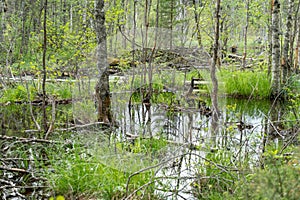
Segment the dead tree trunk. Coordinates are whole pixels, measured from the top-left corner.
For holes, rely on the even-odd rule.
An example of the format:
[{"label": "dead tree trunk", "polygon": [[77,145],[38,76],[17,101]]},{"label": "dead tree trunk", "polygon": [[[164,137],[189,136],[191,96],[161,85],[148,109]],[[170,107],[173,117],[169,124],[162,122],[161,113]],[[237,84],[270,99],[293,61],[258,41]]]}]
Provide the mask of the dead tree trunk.
[{"label": "dead tree trunk", "polygon": [[112,123],[111,109],[111,104],[109,84],[109,79],[108,68],[107,55],[106,32],[105,21],[104,0],[95,0],[95,27],[97,43],[96,55],[97,59],[97,68],[99,73],[98,77],[98,81],[95,88],[98,110],[98,121],[108,123]]}]

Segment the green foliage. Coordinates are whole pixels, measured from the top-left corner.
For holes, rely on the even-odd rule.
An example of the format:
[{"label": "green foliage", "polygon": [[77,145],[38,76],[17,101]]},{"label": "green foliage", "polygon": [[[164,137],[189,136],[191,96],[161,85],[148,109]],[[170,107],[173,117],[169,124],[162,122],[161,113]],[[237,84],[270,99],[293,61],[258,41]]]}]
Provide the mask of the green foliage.
[{"label": "green foliage", "polygon": [[268,98],[270,95],[270,81],[268,76],[266,72],[262,72],[258,71],[254,72],[248,71],[231,71],[223,70],[220,72],[220,76],[221,80],[225,83],[225,93],[231,96],[238,97],[246,97],[251,98],[249,97],[261,99]]},{"label": "green foliage", "polygon": [[[66,197],[83,196],[87,198],[116,199],[121,199],[126,194],[126,184],[131,172],[126,170],[128,166],[132,166],[132,164],[137,162],[131,159],[135,159],[124,155],[106,157],[110,150],[103,148],[97,148],[95,155],[91,155],[80,145],[75,142],[72,146],[68,148],[66,153],[63,147],[57,151],[50,151],[51,163],[54,173],[48,173],[48,179],[54,194],[61,194]],[[131,192],[149,181],[151,174],[150,172],[145,172],[137,175],[132,178],[129,184],[129,192]],[[120,160],[122,160],[122,167],[120,164]],[[149,191],[151,195],[151,186]],[[135,168],[131,168],[132,171]]]},{"label": "green foliage", "polygon": [[299,112],[300,114],[300,76],[294,75],[295,76],[291,76],[287,84],[283,89],[285,93],[286,98],[288,101],[286,102],[288,110],[290,110],[290,112],[286,112],[284,118],[286,119],[284,123],[286,128],[291,128],[298,124],[299,127],[299,121],[300,117]]},{"label": "green foliage", "polygon": [[178,6],[175,1],[176,0],[161,0],[160,3],[160,17],[161,17],[159,26],[163,28],[169,28],[175,24],[176,20],[176,15],[178,7]]},{"label": "green foliage", "polygon": [[67,82],[57,83],[47,83],[46,86],[46,93],[47,93],[52,96],[54,96],[58,99],[68,99],[72,98],[72,93],[73,83],[71,82],[65,81]]},{"label": "green foliage", "polygon": [[265,168],[248,175],[247,178],[239,183],[237,188],[235,198],[238,199],[286,199],[284,200],[293,199],[298,199],[300,195],[300,178],[299,157],[298,153],[293,156],[289,157],[289,158],[283,155],[278,155],[276,151],[269,150],[265,154],[266,158],[265,163]]},{"label": "green foliage", "polygon": [[31,93],[30,98],[31,102],[33,100],[37,93],[37,92],[36,88],[31,85],[29,87],[29,91],[27,91],[26,87],[23,85],[19,84],[8,88],[3,90],[3,95],[0,100],[1,103],[11,102],[20,101],[28,101],[28,94],[26,93],[30,92]]},{"label": "green foliage", "polygon": [[236,167],[232,160],[232,156],[233,156],[232,152],[225,150],[219,149],[217,150],[213,150],[207,153],[205,160],[203,164],[199,166],[198,173],[198,177],[192,185],[194,188],[196,196],[200,199],[219,199],[224,197],[224,195],[231,193],[235,186],[234,184],[238,179],[238,171],[234,170],[229,170]]},{"label": "green foliage", "polygon": [[136,139],[135,139],[133,143],[127,142],[129,143],[122,143],[121,145],[122,149],[128,150],[134,153],[143,153],[151,155],[155,154],[167,146],[168,142],[164,139],[148,138],[150,139],[138,138]]},{"label": "green foliage", "polygon": [[[3,94],[0,100],[1,103],[20,101],[21,102],[26,102],[36,100],[41,100],[37,93],[41,93],[41,83],[39,83],[39,80],[38,80],[31,82],[22,84],[22,83],[13,84],[6,88],[2,89],[3,90]],[[46,92],[48,96],[52,96],[56,99],[68,99],[72,98],[72,84],[73,83],[65,81],[67,82],[57,83],[47,83],[46,88]],[[24,84],[27,84],[28,90],[26,87]],[[28,99],[28,96],[30,96],[30,99]]]}]

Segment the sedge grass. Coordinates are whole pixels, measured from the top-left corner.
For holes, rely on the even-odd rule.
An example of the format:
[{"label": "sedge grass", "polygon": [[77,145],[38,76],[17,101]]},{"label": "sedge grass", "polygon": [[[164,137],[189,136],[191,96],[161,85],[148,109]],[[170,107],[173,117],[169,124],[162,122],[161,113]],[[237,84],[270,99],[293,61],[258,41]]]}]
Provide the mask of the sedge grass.
[{"label": "sedge grass", "polygon": [[269,78],[266,72],[258,71],[254,72],[250,71],[236,71],[232,72],[227,70],[222,70],[219,75],[222,81],[224,82],[225,86],[225,93],[230,96],[237,97],[255,98],[258,99],[265,99],[269,98],[271,90],[270,91],[271,85],[271,83]]},{"label": "sedge grass", "polygon": [[[126,194],[126,186],[128,178],[133,172],[145,167],[145,159],[142,157],[137,158],[134,154],[130,154],[122,152],[117,154],[103,144],[102,147],[97,147],[92,153],[80,145],[73,145],[73,149],[67,151],[63,149],[50,152],[52,172],[48,173],[47,177],[53,196],[61,195],[67,198],[74,198],[74,199],[83,197],[89,199],[89,198],[104,199],[122,199]],[[147,171],[133,176],[129,184],[129,193],[149,182],[152,175],[152,171]],[[152,196],[153,192],[151,185],[144,190],[148,195]],[[135,199],[139,199],[138,194]]]}]

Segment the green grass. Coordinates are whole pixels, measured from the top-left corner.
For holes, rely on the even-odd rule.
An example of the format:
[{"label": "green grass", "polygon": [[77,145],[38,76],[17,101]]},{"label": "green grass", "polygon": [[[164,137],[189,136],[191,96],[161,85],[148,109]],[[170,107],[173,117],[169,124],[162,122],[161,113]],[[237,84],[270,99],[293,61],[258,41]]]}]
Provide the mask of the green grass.
[{"label": "green grass", "polygon": [[[18,85],[8,87],[10,88],[2,89],[2,97],[0,98],[0,102],[2,103],[18,101],[28,101],[27,88],[23,85],[20,84]],[[30,93],[30,100],[32,101],[37,94],[37,90],[32,86],[28,86]]]},{"label": "green grass", "polygon": [[[1,93],[2,95],[0,99],[0,103],[12,102],[19,101],[24,102],[28,102],[28,90],[30,93],[30,101],[37,100],[41,100],[37,93],[42,93],[41,89],[41,85],[36,82],[35,83],[29,82],[26,88],[25,83],[18,83],[10,85],[7,87],[2,89]],[[72,98],[72,90],[73,84],[68,82],[63,82],[65,83],[46,83],[46,90],[47,96],[52,96],[56,98],[54,99],[68,99]]]},{"label": "green grass", "polygon": [[[52,196],[61,195],[67,198],[77,198],[81,197],[85,199],[93,198],[100,199],[122,199],[126,194],[126,187],[129,176],[134,172],[144,168],[147,164],[151,165],[150,159],[146,160],[145,156],[139,157],[127,152],[114,153],[113,149],[112,149],[98,145],[97,146],[93,153],[90,153],[81,145],[72,144],[73,148],[71,148],[66,151],[63,146],[60,150],[50,152],[51,162],[51,167],[54,172],[50,172],[47,176],[52,192]],[[149,182],[152,176],[152,171],[148,170],[131,178],[128,186],[129,194],[143,185]],[[151,185],[146,188],[145,192],[149,195],[153,197],[153,190]],[[135,194],[135,199],[140,199],[140,193]]]},{"label": "green grass", "polygon": [[264,99],[269,98],[271,85],[269,78],[266,72],[258,71],[253,72],[251,71],[236,71],[222,70],[219,76],[221,81],[223,81],[225,85],[225,91],[224,91],[227,95],[235,97],[242,97],[249,98]]}]

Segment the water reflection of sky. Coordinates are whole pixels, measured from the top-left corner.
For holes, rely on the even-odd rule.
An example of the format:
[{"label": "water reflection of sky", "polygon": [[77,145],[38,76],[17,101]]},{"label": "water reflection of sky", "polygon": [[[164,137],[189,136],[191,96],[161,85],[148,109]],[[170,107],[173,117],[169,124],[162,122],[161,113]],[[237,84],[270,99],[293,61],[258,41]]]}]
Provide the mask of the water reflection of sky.
[{"label": "water reflection of sky", "polygon": [[[113,95],[114,101],[113,110],[116,116],[120,115],[121,124],[120,131],[124,137],[126,134],[137,135],[144,137],[148,137],[151,135],[155,137],[162,137],[179,145],[175,147],[170,147],[170,157],[182,154],[190,151],[189,155],[184,156],[180,168],[175,166],[174,162],[178,162],[178,158],[168,164],[165,168],[158,171],[156,177],[169,177],[162,180],[155,186],[158,188],[167,186],[169,191],[179,190],[181,194],[175,198],[180,200],[180,195],[187,199],[196,199],[190,194],[192,181],[200,174],[205,174],[199,166],[203,166],[207,152],[220,149],[231,154],[233,160],[248,160],[250,166],[257,165],[261,154],[262,148],[265,118],[270,108],[269,101],[247,100],[220,98],[220,107],[222,112],[219,124],[219,128],[216,134],[211,134],[211,118],[200,113],[197,102],[190,103],[187,107],[181,107],[181,111],[175,112],[170,112],[165,106],[152,104],[148,112],[143,104],[137,103],[131,107],[131,115],[128,111],[128,102],[125,95]],[[167,199],[173,199],[174,192],[161,191],[158,189],[156,193],[162,195]],[[237,125],[242,122],[251,126],[251,128],[240,130]],[[198,150],[190,150],[187,148],[189,143],[194,143]],[[210,107],[210,100],[206,98],[207,106]],[[181,177],[179,184],[177,179],[173,177]]]}]

